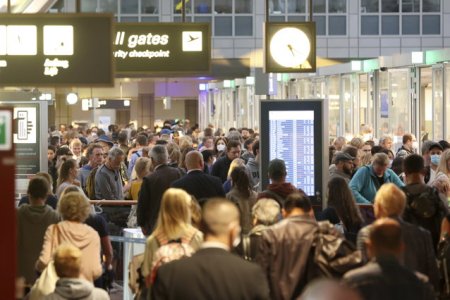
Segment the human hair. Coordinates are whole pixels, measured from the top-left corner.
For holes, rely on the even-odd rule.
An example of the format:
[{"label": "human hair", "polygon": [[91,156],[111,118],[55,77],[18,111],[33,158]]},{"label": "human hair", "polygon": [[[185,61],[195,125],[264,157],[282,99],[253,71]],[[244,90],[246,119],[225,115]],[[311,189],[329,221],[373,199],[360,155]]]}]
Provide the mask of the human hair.
[{"label": "human hair", "polygon": [[361,166],[367,165],[371,163],[372,158],[372,154],[369,152],[365,153],[364,153],[361,159]]},{"label": "human hair", "polygon": [[148,142],[147,136],[146,136],[143,134],[139,134],[136,138],[136,143],[140,145],[141,146],[147,146]]},{"label": "human hair", "polygon": [[257,140],[253,143],[252,148],[252,152],[256,157],[258,150],[259,152],[260,146],[260,142],[261,141]]},{"label": "human hair", "polygon": [[280,215],[280,206],[278,202],[272,199],[264,198],[258,200],[252,208],[252,217],[257,219],[257,223],[262,224],[268,226],[275,224],[277,222]]},{"label": "human hair", "polygon": [[[251,195],[252,188],[248,174],[246,170],[245,166],[238,166],[233,169],[233,170],[230,175],[233,185],[234,189],[235,188],[242,194],[248,199]],[[235,161],[234,159],[233,162]]]},{"label": "human hair", "polygon": [[393,159],[391,169],[398,175],[402,174],[403,172],[403,167],[404,157],[400,156],[397,157]]},{"label": "human hair", "polygon": [[240,158],[237,158],[232,161],[228,170],[227,177],[229,179],[231,178],[231,174],[235,168],[243,166],[245,166],[245,162],[244,160]]},{"label": "human hair", "polygon": [[153,234],[155,235],[162,234],[166,236],[169,240],[178,238],[191,226],[191,197],[188,193],[181,189],[174,188],[170,188],[165,191],[162,197],[161,204],[156,227]]},{"label": "human hair", "polygon": [[46,172],[39,172],[35,174],[35,176],[39,176],[44,178],[48,182],[50,190],[51,192],[51,185],[53,184],[53,180],[50,174]]},{"label": "human hair", "polygon": [[424,141],[422,145],[421,150],[422,155],[423,155],[428,152],[429,152],[430,148],[430,146],[434,144],[434,142],[429,140],[425,140],[427,141]]},{"label": "human hair", "polygon": [[393,183],[387,183],[382,185],[378,191],[375,196],[374,203],[374,208],[377,214],[378,209],[382,209],[385,215],[382,217],[398,217],[402,215],[406,205],[406,196],[404,192]]},{"label": "human hair", "polygon": [[207,135],[209,136],[205,136],[202,138],[202,142],[203,144],[208,140],[213,140],[214,143],[214,137],[211,135]]},{"label": "human hair", "polygon": [[206,149],[208,150],[203,150],[201,153],[203,157],[204,162],[206,163],[210,158],[215,156],[215,152],[212,150]]},{"label": "human hair", "polygon": [[59,278],[78,278],[80,274],[82,257],[82,253],[80,249],[68,243],[63,243],[56,248],[53,257],[55,270]]},{"label": "human hair", "polygon": [[200,228],[201,220],[201,216],[202,210],[198,201],[194,196],[191,196],[191,203],[190,207],[191,213],[191,225],[196,228],[198,229]]},{"label": "human hair", "polygon": [[58,173],[57,186],[59,187],[61,184],[69,179],[70,171],[70,170],[75,168],[77,167],[77,163],[76,160],[72,159],[66,159],[61,165],[59,168]]},{"label": "human hair", "polygon": [[227,144],[227,151],[230,151],[232,148],[241,147],[241,145],[239,141],[235,140],[229,140],[229,142]]},{"label": "human hair", "polygon": [[363,140],[362,139],[358,137],[354,137],[350,142],[349,145],[350,145],[357,148],[357,149],[361,149],[364,144]]},{"label": "human hair", "polygon": [[360,212],[356,205],[354,197],[347,183],[343,178],[339,177],[334,177],[329,181],[328,186],[328,207],[331,207],[335,209],[337,214],[343,223],[346,228],[350,228],[356,225],[361,225],[363,222],[363,220]]},{"label": "human hair", "polygon": [[399,223],[395,220],[390,218],[383,218],[375,221],[372,225],[369,232],[369,239],[375,256],[390,254],[396,254],[401,249],[403,240],[401,227]]},{"label": "human hair", "polygon": [[215,142],[214,144],[214,148],[217,154],[217,151],[218,153],[217,146],[219,142],[219,141],[223,141],[226,146],[227,146],[228,142],[228,139],[225,137],[218,137]]},{"label": "human hair", "polygon": [[122,144],[127,144],[128,138],[128,132],[124,130],[123,130],[121,131],[120,131],[117,138],[119,143]]},{"label": "human hair", "polygon": [[123,150],[118,147],[114,147],[110,149],[108,153],[108,158],[111,160],[115,160],[118,156],[122,156],[125,155],[123,151]]},{"label": "human hair", "polygon": [[56,156],[56,147],[53,145],[48,145],[48,150],[49,150],[53,151]]},{"label": "human hair", "polygon": [[441,155],[440,161],[438,167],[436,171],[436,173],[441,172],[448,176],[450,172],[450,171],[448,168],[448,162],[450,158],[450,150],[445,150]]},{"label": "human hair", "polygon": [[80,146],[81,148],[82,142],[79,140],[81,139],[75,138],[73,138],[70,143],[70,147],[71,149],[75,146]]},{"label": "human hair", "polygon": [[179,137],[178,141],[179,149],[180,147],[180,152],[184,152],[182,151],[187,148],[192,148],[193,146],[193,141],[191,137],[186,135],[185,136]]},{"label": "human hair", "polygon": [[240,220],[240,215],[239,211],[237,207],[234,203],[229,200],[221,198],[211,198],[203,205],[201,225],[201,229],[205,235],[209,235],[218,237],[219,236],[227,235],[230,230],[230,226],[233,222],[239,224]]},{"label": "human hair", "polygon": [[183,169],[187,169],[186,164],[186,157],[188,153],[195,150],[194,148],[190,147],[188,148],[184,148],[181,152],[181,157],[180,162],[178,166]]},{"label": "human hair", "polygon": [[255,142],[255,139],[253,138],[247,138],[249,139],[245,140],[244,145],[244,147],[247,151],[247,149],[249,146],[250,145]]},{"label": "human hair", "polygon": [[375,153],[372,158],[372,165],[384,166],[389,164],[389,158],[387,154],[379,152],[380,153]]},{"label": "human hair", "polygon": [[287,197],[284,203],[284,209],[288,214],[292,212],[295,208],[300,208],[303,212],[307,213],[311,211],[312,207],[312,205],[308,196],[303,192],[304,193],[298,192],[294,192],[287,196]]},{"label": "human hair", "polygon": [[91,157],[93,154],[94,149],[102,149],[103,151],[103,147],[99,144],[95,143],[91,144],[90,144],[87,149],[86,154],[88,158],[92,158]]},{"label": "human hair", "polygon": [[[140,157],[136,160],[135,164],[134,169],[135,167],[136,176],[139,178],[137,179],[142,179],[150,169],[151,165],[151,161],[149,158],[145,157]],[[144,174],[142,173],[145,172]]]},{"label": "human hair", "polygon": [[348,154],[353,157],[356,158],[358,155],[358,148],[355,147],[351,145],[345,145],[344,147],[343,145],[342,152]]},{"label": "human hair", "polygon": [[179,165],[181,161],[181,152],[179,147],[176,143],[172,142],[170,143],[168,143],[166,147],[168,152],[168,156],[171,162],[176,164]]},{"label": "human hair", "polygon": [[30,201],[40,199],[46,199],[50,191],[50,186],[46,178],[45,178],[41,176],[35,176],[29,181],[27,191],[28,196],[29,194]]},{"label": "human hair", "polygon": [[385,144],[387,141],[392,141],[392,138],[389,136],[382,136],[379,140],[379,145]]},{"label": "human hair", "polygon": [[286,176],[286,167],[284,161],[280,159],[273,159],[273,160],[269,162],[268,172],[268,176],[271,180],[275,181],[279,181],[280,180]]},{"label": "human hair", "polygon": [[203,130],[204,136],[209,137],[209,136],[213,136],[213,129],[211,127],[207,127]]},{"label": "human hair", "polygon": [[412,141],[413,138],[411,134],[407,133],[403,135],[402,139],[402,143],[405,144],[410,141]]},{"label": "human hair", "polygon": [[381,146],[377,145],[373,146],[372,145],[371,152],[372,156],[383,151],[385,149]]},{"label": "human hair", "polygon": [[421,155],[415,154],[411,154],[406,157],[403,162],[403,166],[405,174],[419,173],[423,172],[425,167],[424,164],[424,159]]},{"label": "human hair", "polygon": [[86,220],[89,215],[90,211],[90,204],[86,197],[82,192],[77,192],[75,191],[73,192],[64,193],[61,198],[58,202],[57,208],[63,220],[73,221],[82,223]]}]

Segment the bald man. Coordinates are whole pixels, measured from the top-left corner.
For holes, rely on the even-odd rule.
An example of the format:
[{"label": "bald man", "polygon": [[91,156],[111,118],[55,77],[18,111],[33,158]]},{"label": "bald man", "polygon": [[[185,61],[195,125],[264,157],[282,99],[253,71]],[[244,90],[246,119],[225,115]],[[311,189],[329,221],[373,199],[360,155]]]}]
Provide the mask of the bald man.
[{"label": "bald man", "polygon": [[172,187],[179,188],[194,196],[202,205],[208,198],[217,197],[225,197],[225,193],[220,179],[214,176],[209,175],[203,172],[204,166],[204,162],[202,154],[197,151],[191,151],[186,156],[185,162],[187,169],[187,175],[172,183]]},{"label": "bald man", "polygon": [[230,249],[238,242],[240,237],[239,212],[235,204],[225,199],[214,198],[204,204],[202,216],[202,228],[205,240],[202,246],[192,257],[175,261],[160,267],[157,272],[156,279],[151,290],[153,299],[165,299],[169,300],[182,299],[195,299],[200,300],[213,299],[217,300],[234,299],[269,299],[269,289],[267,281],[261,269],[258,265],[248,262],[230,253]]}]

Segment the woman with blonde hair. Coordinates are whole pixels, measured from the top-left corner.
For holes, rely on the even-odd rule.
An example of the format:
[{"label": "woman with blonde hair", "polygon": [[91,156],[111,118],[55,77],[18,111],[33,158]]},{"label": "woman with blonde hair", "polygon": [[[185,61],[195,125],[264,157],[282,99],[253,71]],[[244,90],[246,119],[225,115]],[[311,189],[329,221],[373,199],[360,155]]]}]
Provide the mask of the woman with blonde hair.
[{"label": "woman with blonde hair", "polygon": [[81,277],[91,282],[95,279],[100,276],[102,272],[102,268],[100,260],[100,239],[98,233],[88,225],[84,224],[89,215],[91,209],[88,201],[84,194],[80,192],[68,192],[63,195],[58,203],[58,210],[63,220],[57,224],[51,225],[47,228],[41,253],[36,263],[36,269],[41,273],[49,263],[57,246],[64,243],[68,243],[80,249],[82,253],[81,273]]},{"label": "woman with blonde hair", "polygon": [[431,186],[435,187],[438,191],[446,196],[450,196],[450,178],[449,180],[450,174],[450,150],[446,150],[441,154],[441,158],[440,159],[439,164],[436,170],[436,175],[434,179],[431,183]]},{"label": "woman with blonde hair", "polygon": [[232,188],[232,184],[231,175],[234,169],[235,169],[238,167],[245,167],[245,162],[244,160],[240,158],[237,158],[233,160],[230,165],[227,176],[227,180],[223,183],[223,187],[225,192],[226,193],[230,192]]},{"label": "woman with blonde hair", "polygon": [[200,246],[203,240],[203,234],[191,225],[191,202],[193,198],[183,190],[174,188],[169,188],[163,195],[157,223],[154,231],[148,238],[146,244],[142,269],[142,273],[146,280],[148,287],[150,284],[149,276],[151,276],[154,259],[155,254],[160,247],[174,241],[179,241],[190,246],[196,251]]},{"label": "woman with blonde hair", "polygon": [[68,159],[64,162],[63,162],[58,171],[57,187],[56,192],[57,197],[60,198],[62,193],[67,186],[72,185],[80,186],[81,185],[79,181],[77,180],[78,174],[78,166],[77,162],[73,159]]}]

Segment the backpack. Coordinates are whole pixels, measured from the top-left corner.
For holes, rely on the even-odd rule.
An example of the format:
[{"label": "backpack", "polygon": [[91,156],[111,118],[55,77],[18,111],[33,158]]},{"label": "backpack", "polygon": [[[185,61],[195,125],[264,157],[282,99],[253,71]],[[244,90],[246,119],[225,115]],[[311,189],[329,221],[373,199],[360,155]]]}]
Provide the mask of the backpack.
[{"label": "backpack", "polygon": [[88,176],[86,181],[86,185],[85,190],[86,188],[86,193],[89,199],[94,200],[96,199],[95,194],[95,178],[96,172],[97,172],[99,167],[95,167],[97,168],[92,169]]},{"label": "backpack", "polygon": [[163,235],[158,235],[155,237],[161,246],[157,250],[154,255],[150,275],[146,278],[147,286],[152,285],[156,277],[157,270],[163,265],[172,261],[180,259],[186,257],[190,257],[195,251],[189,244],[194,236],[195,232],[194,230],[190,235],[176,240],[167,240]]},{"label": "backpack", "polygon": [[422,192],[417,194],[413,194],[408,191],[406,187],[401,188],[405,193],[407,197],[407,204],[405,210],[405,212],[409,213],[417,219],[427,219],[431,218],[435,216],[439,209],[438,205],[440,201],[439,195],[437,189],[433,187],[428,187]]},{"label": "backpack", "polygon": [[261,194],[266,195],[267,198],[270,198],[278,202],[281,208],[282,207],[284,206],[285,198],[284,198],[276,193],[267,189],[263,191],[262,190]]},{"label": "backpack", "polygon": [[438,267],[440,275],[441,281],[441,296],[450,296],[450,238],[447,232],[439,243],[436,256],[438,261]]}]

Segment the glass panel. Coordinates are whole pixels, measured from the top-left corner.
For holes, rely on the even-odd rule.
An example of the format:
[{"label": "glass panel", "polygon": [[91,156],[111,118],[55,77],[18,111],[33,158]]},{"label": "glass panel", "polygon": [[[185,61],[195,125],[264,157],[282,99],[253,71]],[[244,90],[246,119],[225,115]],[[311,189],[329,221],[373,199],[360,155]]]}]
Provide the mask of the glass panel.
[{"label": "glass panel", "polygon": [[440,0],[423,0],[423,9],[422,7],[423,12],[439,12],[441,11],[440,4]]},{"label": "glass panel", "polygon": [[81,0],[81,12],[96,12],[97,10],[97,1],[87,0]]},{"label": "glass panel", "polygon": [[121,11],[122,14],[137,14],[138,12],[138,0],[125,0],[127,1],[122,0],[120,3]]},{"label": "glass panel", "polygon": [[269,12],[275,14],[281,14],[285,13],[285,0],[270,0],[269,3]]},{"label": "glass panel", "polygon": [[141,0],[141,10],[142,14],[157,14],[159,11],[159,6],[158,8],[159,1],[155,0]]},{"label": "glass panel", "polygon": [[368,13],[379,12],[379,0],[361,0],[361,12],[364,13]]},{"label": "glass panel", "polygon": [[382,16],[382,34],[385,35],[398,35],[399,33],[399,16]]},{"label": "glass panel", "polygon": [[306,4],[305,0],[288,0],[288,13],[305,13],[306,11],[305,2]]},{"label": "glass panel", "polygon": [[[159,17],[141,17],[141,22],[159,22]],[[186,22],[190,22],[190,19],[186,18]],[[181,18],[180,16],[180,21],[178,22],[181,22]]]},{"label": "glass panel", "polygon": [[402,0],[402,12],[420,12],[420,0]]},{"label": "glass panel", "polygon": [[253,1],[251,0],[235,0],[235,13],[252,13],[253,11]]},{"label": "glass panel", "polygon": [[329,0],[328,3],[328,12],[331,13],[345,13],[346,11],[346,0]]},{"label": "glass panel", "polygon": [[326,35],[326,17],[324,16],[313,16],[313,19],[316,23],[316,34],[319,35]]},{"label": "glass panel", "polygon": [[211,0],[195,0],[194,5],[195,13],[211,13]]},{"label": "glass panel", "polygon": [[117,0],[99,0],[99,9],[95,12],[104,12],[117,13],[118,8],[118,4]]},{"label": "glass panel", "polygon": [[297,16],[299,15],[295,16],[295,15],[293,16],[288,16],[288,21],[291,22],[303,22],[307,19],[306,18],[305,16]]},{"label": "glass panel", "polygon": [[215,32],[215,36],[232,36],[232,17],[215,17],[215,26],[214,24]]},{"label": "glass panel", "polygon": [[212,21],[212,17],[204,16],[195,16],[194,18],[194,22],[203,23],[211,23]]},{"label": "glass panel", "polygon": [[420,16],[416,16],[404,15],[402,17],[402,33],[403,35],[414,34],[420,34]]},{"label": "glass panel", "polygon": [[353,120],[352,116],[353,114],[352,110],[351,93],[351,79],[350,75],[344,75],[346,76],[342,76],[342,87],[343,89],[341,93],[341,99],[343,99],[343,113],[344,117],[343,121],[344,125],[344,135],[345,137],[349,137],[353,135],[352,124],[353,124]]},{"label": "glass panel", "polygon": [[[174,16],[173,19],[173,21],[179,23],[177,22],[182,22],[182,17],[180,16]],[[186,22],[187,22],[191,23],[192,21],[192,17],[190,16],[186,16],[186,20],[185,18]],[[144,19],[143,17],[142,19]]]},{"label": "glass panel", "polygon": [[340,96],[339,98],[340,90],[339,86],[340,84],[340,76],[330,76],[327,81],[329,105],[329,133],[330,139],[335,138],[340,135]]},{"label": "glass panel", "polygon": [[379,33],[379,20],[378,16],[362,16],[361,19],[361,34],[364,35],[378,35]]},{"label": "glass panel", "polygon": [[[446,140],[450,140],[450,120],[448,116],[450,116],[450,84],[445,84],[444,83],[445,91],[446,119]],[[448,83],[448,78],[450,78],[450,66],[445,65],[445,79],[446,83]]]},{"label": "glass panel", "polygon": [[440,34],[440,16],[438,15],[425,15],[423,16],[422,29],[422,34]]},{"label": "glass panel", "polygon": [[316,0],[314,1],[313,2],[313,11],[316,13],[325,13],[326,11],[326,0]]},{"label": "glass panel", "polygon": [[420,97],[419,101],[420,123],[420,139],[433,139],[432,135],[433,133],[433,124],[432,120],[433,116],[432,97],[432,71],[430,67],[425,68],[420,68]]},{"label": "glass panel", "polygon": [[[389,75],[389,92],[386,100],[380,90],[381,110],[381,116],[383,121],[381,123],[380,121],[382,134],[393,136],[394,141],[399,140],[405,133],[410,132],[410,108],[408,80],[409,71],[406,69],[396,69],[388,71]],[[383,103],[385,106],[387,101],[387,111],[384,110]],[[387,119],[382,117],[387,116]]]},{"label": "glass panel", "polygon": [[346,35],[346,16],[329,16],[328,33],[330,35]]},{"label": "glass panel", "polygon": [[433,68],[433,82],[432,86],[433,94],[433,140],[437,141],[443,139],[443,108],[444,110],[443,103],[443,68],[439,67],[437,68]]},{"label": "glass panel", "polygon": [[138,17],[123,17],[123,15],[120,19],[120,22],[137,22],[139,21]]},{"label": "glass panel", "polygon": [[285,21],[285,17],[283,16],[269,16],[269,20],[273,22],[283,22]]},{"label": "glass panel", "polygon": [[382,12],[392,13],[397,12],[399,12],[399,0],[382,0]]},{"label": "glass panel", "polygon": [[[173,0],[174,2],[174,13],[179,14],[181,14],[182,6],[182,1],[180,0]],[[185,4],[186,5],[185,10],[186,14],[188,14],[192,12],[192,1],[186,1]]]},{"label": "glass panel", "polygon": [[369,140],[373,138],[373,119],[372,115],[373,111],[373,104],[371,87],[372,83],[370,80],[368,83],[368,77],[373,78],[373,75],[365,74],[359,74],[359,116],[360,124],[359,133],[364,141]]},{"label": "glass panel", "polygon": [[236,16],[235,19],[235,35],[238,36],[252,36],[253,34],[253,20],[252,16]]},{"label": "glass panel", "polygon": [[232,1],[230,0],[215,0],[214,11],[214,12],[219,14],[228,13],[232,13]]}]

